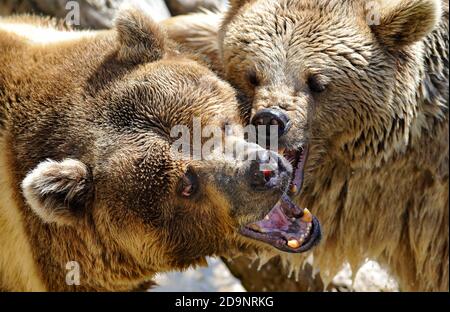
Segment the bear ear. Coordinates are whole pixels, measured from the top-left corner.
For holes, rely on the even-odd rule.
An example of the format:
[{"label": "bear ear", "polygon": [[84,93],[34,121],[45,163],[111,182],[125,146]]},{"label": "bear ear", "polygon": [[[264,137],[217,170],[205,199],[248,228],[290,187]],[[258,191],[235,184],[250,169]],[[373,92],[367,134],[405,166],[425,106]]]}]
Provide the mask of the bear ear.
[{"label": "bear ear", "polygon": [[115,26],[118,36],[119,46],[118,56],[121,61],[129,62],[137,64],[156,61],[163,58],[166,50],[166,39],[165,35],[157,24],[150,17],[133,7],[128,7],[120,10],[115,20]]},{"label": "bear ear", "polygon": [[390,49],[399,49],[412,44],[420,40],[430,33],[438,23],[441,15],[441,7],[440,0],[401,0],[397,1],[383,0],[380,10],[380,17],[379,22],[372,26],[373,31],[380,41]]},{"label": "bear ear", "polygon": [[88,169],[82,162],[71,159],[67,159],[61,162],[49,160],[40,163],[37,167],[27,174],[21,185],[25,199],[33,211],[46,223],[56,223],[62,225],[73,225],[78,219],[82,217],[85,208],[93,194],[93,183],[91,175]]}]

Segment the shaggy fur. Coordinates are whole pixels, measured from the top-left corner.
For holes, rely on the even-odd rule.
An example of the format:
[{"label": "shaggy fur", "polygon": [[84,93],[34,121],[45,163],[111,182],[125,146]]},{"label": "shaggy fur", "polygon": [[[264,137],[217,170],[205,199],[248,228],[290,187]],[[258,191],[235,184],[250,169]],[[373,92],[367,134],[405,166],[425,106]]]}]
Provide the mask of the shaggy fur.
[{"label": "shaggy fur", "polygon": [[[222,128],[227,124],[242,124],[233,89],[204,67],[177,51],[156,24],[135,10],[130,9],[121,13],[113,30],[98,32],[74,32],[58,26],[54,21],[31,17],[0,18],[0,290],[56,291],[129,290],[146,287],[155,273],[172,270],[181,270],[193,265],[204,265],[206,256],[229,255],[232,250],[247,246],[253,242],[238,235],[236,230],[245,224],[263,218],[278,200],[284,190],[282,186],[269,192],[255,192],[248,180],[252,162],[233,160],[218,152],[208,161],[188,160],[175,157],[170,147],[174,140],[170,135],[173,125],[186,125],[192,129],[192,118],[198,116],[203,124]],[[77,261],[80,269],[80,285],[66,283],[66,275],[71,261]],[[187,197],[180,194],[188,175],[199,183],[194,196]],[[283,182],[286,187],[290,176],[287,172]],[[263,149],[253,145],[253,151]]]},{"label": "shaggy fur", "polygon": [[[314,0],[234,0],[225,15],[217,14],[214,23],[210,14],[203,25],[201,15],[180,17],[166,22],[169,34],[185,46],[195,49],[204,39],[204,49],[198,51],[219,60],[218,72],[240,91],[242,115],[247,121],[258,109],[276,106],[286,111],[294,122],[288,134],[281,141],[289,150],[307,141],[310,147],[303,188],[297,200],[317,214],[324,227],[324,242],[314,251],[314,263],[328,281],[347,260],[355,270],[368,258],[376,259],[388,268],[399,281],[402,290],[448,290],[448,252],[449,248],[448,199],[448,81],[448,4],[437,0],[379,1],[375,12],[370,12],[366,1]],[[298,268],[303,257],[285,255],[285,259]],[[378,22],[370,25],[368,15],[378,13]],[[189,30],[183,38],[179,24]],[[221,23],[219,27],[205,31],[205,27]]]}]

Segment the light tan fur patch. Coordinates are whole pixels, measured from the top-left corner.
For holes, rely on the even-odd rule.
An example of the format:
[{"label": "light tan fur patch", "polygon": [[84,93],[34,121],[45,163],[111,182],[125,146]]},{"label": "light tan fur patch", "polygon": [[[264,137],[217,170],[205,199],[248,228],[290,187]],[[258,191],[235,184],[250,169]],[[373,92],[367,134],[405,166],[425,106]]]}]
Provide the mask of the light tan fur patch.
[{"label": "light tan fur patch", "polygon": [[53,43],[73,41],[74,40],[92,37],[96,34],[95,32],[85,31],[62,31],[52,28],[45,27],[27,24],[15,23],[0,23],[0,30],[11,33],[20,37],[24,38],[31,43],[36,44],[48,44]]},{"label": "light tan fur patch", "polygon": [[5,290],[9,289],[2,289],[8,285],[15,285],[15,290],[28,291],[45,291],[45,287],[42,282],[39,276],[38,270],[34,262],[29,241],[25,232],[23,220],[15,197],[20,196],[14,190],[10,176],[9,162],[7,152],[8,151],[6,139],[0,137],[0,253],[3,257],[0,257],[0,281],[3,281],[6,285],[0,285],[0,289]]}]

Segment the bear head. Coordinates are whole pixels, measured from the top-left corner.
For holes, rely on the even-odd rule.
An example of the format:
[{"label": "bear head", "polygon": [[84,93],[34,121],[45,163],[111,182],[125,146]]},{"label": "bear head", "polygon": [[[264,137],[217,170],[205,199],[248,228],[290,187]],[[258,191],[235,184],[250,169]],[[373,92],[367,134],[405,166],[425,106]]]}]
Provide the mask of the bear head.
[{"label": "bear head", "polygon": [[[416,140],[425,115],[429,115],[417,100],[422,88],[427,95],[436,98],[436,87],[429,83],[424,83],[424,69],[422,64],[424,57],[423,39],[435,29],[441,18],[441,1],[435,0],[374,1],[302,0],[298,1],[282,0],[234,0],[225,16],[219,32],[219,51],[223,66],[223,76],[236,87],[242,100],[241,109],[247,122],[256,126],[279,125],[279,145],[296,170],[291,192],[295,194],[300,191],[303,181],[303,171],[320,170],[328,160],[330,164],[338,161],[351,170],[379,167],[383,162],[405,151],[412,141]],[[305,182],[314,178],[306,173]]]}]

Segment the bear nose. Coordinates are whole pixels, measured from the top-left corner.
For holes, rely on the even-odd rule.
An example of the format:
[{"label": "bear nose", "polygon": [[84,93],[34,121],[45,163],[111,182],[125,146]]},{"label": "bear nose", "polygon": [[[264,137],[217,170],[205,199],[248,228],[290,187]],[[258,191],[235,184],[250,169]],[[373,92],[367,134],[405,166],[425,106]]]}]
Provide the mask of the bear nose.
[{"label": "bear nose", "polygon": [[258,151],[255,156],[256,159],[252,161],[249,172],[250,174],[250,184],[255,190],[282,189],[287,186],[292,173],[292,169],[289,163],[284,158],[273,152],[268,150]]},{"label": "bear nose", "polygon": [[254,116],[251,121],[251,122],[258,130],[258,126],[266,126],[266,137],[270,130],[270,126],[278,126],[278,138],[285,134],[288,130],[290,125],[290,120],[286,113],[280,109],[276,109],[270,108],[268,109],[263,109],[258,111]]}]

